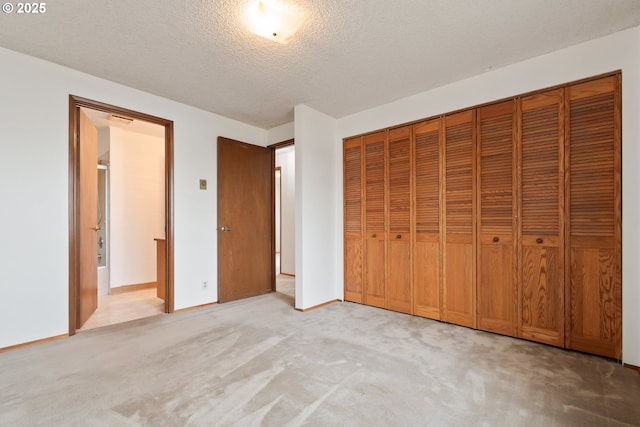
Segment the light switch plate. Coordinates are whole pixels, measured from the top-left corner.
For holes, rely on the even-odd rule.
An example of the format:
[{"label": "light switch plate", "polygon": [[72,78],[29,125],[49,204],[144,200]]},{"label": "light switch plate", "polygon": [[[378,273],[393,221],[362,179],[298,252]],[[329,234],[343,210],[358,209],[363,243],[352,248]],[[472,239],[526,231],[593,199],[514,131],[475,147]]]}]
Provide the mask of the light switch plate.
[{"label": "light switch plate", "polygon": [[200,179],[199,181],[199,185],[201,190],[206,190],[207,188],[207,180],[205,179]]}]

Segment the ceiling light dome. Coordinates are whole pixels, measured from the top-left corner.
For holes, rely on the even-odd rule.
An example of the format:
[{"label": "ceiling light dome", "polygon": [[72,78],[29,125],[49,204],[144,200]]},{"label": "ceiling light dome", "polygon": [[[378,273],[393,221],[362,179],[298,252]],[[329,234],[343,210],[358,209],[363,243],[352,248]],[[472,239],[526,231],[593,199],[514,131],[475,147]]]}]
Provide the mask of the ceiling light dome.
[{"label": "ceiling light dome", "polygon": [[288,43],[301,25],[302,19],[296,12],[291,10],[281,3],[273,1],[260,0],[252,4],[248,12],[248,21],[250,30],[255,34],[282,44]]}]

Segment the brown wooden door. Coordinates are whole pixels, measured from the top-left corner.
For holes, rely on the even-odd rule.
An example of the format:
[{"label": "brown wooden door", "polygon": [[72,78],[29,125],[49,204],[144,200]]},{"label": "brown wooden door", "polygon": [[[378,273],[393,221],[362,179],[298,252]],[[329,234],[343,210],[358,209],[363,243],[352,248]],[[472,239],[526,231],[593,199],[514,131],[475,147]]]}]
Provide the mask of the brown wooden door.
[{"label": "brown wooden door", "polygon": [[414,314],[434,319],[441,319],[440,284],[440,161],[440,127],[441,119],[436,119],[414,125],[413,129],[414,139],[413,149],[415,190],[414,194],[415,216],[415,237],[413,259],[414,279],[413,283],[414,297]]},{"label": "brown wooden door", "polygon": [[406,126],[401,128],[390,130],[388,136],[388,213],[389,221],[387,237],[388,246],[387,267],[387,309],[408,313],[412,313],[412,286],[411,215],[411,140],[412,126]]},{"label": "brown wooden door", "polygon": [[385,169],[386,131],[364,136],[365,164],[365,291],[365,304],[386,308],[385,248]]},{"label": "brown wooden door", "polygon": [[516,297],[517,289],[515,285],[516,270],[515,233],[516,205],[514,195],[516,193],[514,135],[514,101],[509,101],[477,109],[478,131],[478,205],[479,219],[478,244],[477,313],[479,329],[515,336],[517,327],[516,316]]},{"label": "brown wooden door", "polygon": [[275,282],[274,268],[275,258],[273,242],[274,236],[274,208],[272,204],[273,196],[274,150],[219,137],[218,143],[218,302],[225,302],[266,293],[274,290]]},{"label": "brown wooden door", "polygon": [[519,288],[518,333],[520,337],[557,346],[564,346],[564,127],[564,91],[561,89],[523,98],[521,102],[520,177],[521,216],[520,227],[520,249],[518,279]]},{"label": "brown wooden door", "polygon": [[443,239],[443,321],[476,328],[476,279],[475,190],[475,112],[472,110],[448,116],[444,120],[445,144],[443,164],[443,202],[442,226],[445,234]]},{"label": "brown wooden door", "polygon": [[362,230],[363,210],[362,188],[363,174],[362,136],[345,140],[343,148],[344,192],[344,286],[345,300],[361,303],[364,301],[363,270],[363,234]]},{"label": "brown wooden door", "polygon": [[569,265],[567,301],[570,321],[567,333],[567,347],[587,352],[620,359],[621,355],[621,191],[620,100],[619,75],[573,86],[566,89],[568,114],[566,136],[568,144],[566,149],[568,178],[567,193],[568,242],[567,257]]},{"label": "brown wooden door", "polygon": [[98,262],[97,258],[98,204],[98,175],[97,170],[98,148],[98,140],[97,131],[86,114],[80,108],[79,115],[79,159],[80,163],[79,202],[79,259],[80,271],[77,296],[77,313],[76,328],[81,328],[97,308],[97,272]]}]

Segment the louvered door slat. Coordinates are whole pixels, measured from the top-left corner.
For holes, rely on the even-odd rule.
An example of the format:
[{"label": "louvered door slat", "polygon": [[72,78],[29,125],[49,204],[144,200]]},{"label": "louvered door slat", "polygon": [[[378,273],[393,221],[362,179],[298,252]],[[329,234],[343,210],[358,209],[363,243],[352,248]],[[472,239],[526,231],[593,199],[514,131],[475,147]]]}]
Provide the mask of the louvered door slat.
[{"label": "louvered door slat", "polygon": [[520,303],[518,313],[518,333],[521,337],[558,346],[564,346],[564,258],[563,205],[564,169],[563,165],[564,137],[564,91],[561,89],[524,98],[521,102],[521,140],[520,144],[521,192],[521,233],[520,241],[521,253],[518,277]]},{"label": "louvered door slat", "polygon": [[567,149],[569,180],[567,203],[568,213],[568,257],[570,265],[568,280],[569,291],[567,296],[570,322],[567,334],[567,347],[574,349],[616,358],[621,358],[621,214],[620,163],[620,116],[619,75],[567,88],[568,118]]},{"label": "louvered door slat", "polygon": [[412,258],[411,244],[411,125],[401,128],[390,130],[388,138],[388,204],[389,220],[387,268],[388,279],[387,284],[387,309],[408,313],[412,312],[411,269]]},{"label": "louvered door slat", "polygon": [[364,300],[366,304],[382,307],[386,307],[385,289],[386,285],[385,274],[385,164],[386,131],[364,136],[365,171],[365,267]]},{"label": "louvered door slat", "polygon": [[366,137],[365,153],[366,171],[366,187],[365,191],[366,197],[365,202],[366,212],[366,229],[367,233],[384,232],[384,205],[385,201],[384,184],[384,166],[385,160],[384,156],[385,152],[384,134],[378,134]]},{"label": "louvered door slat", "polygon": [[476,327],[475,237],[474,224],[475,124],[474,111],[467,111],[445,117],[444,122],[445,143],[443,165],[443,220],[444,224],[443,249],[444,256],[443,275],[443,302],[442,313],[445,321],[470,327]]},{"label": "louvered door slat", "polygon": [[435,319],[441,319],[440,298],[440,129],[440,118],[414,125],[415,191],[415,229],[414,258],[414,314]]},{"label": "louvered door slat", "polygon": [[344,293],[346,301],[363,302],[363,275],[364,271],[363,258],[363,237],[362,222],[363,194],[362,169],[363,155],[362,138],[358,137],[345,140],[343,152],[344,164],[344,226],[345,230],[344,243]]},{"label": "louvered door slat", "polygon": [[516,335],[517,326],[516,315],[517,309],[516,288],[514,279],[516,272],[514,213],[515,160],[514,155],[514,101],[478,108],[478,159],[479,181],[478,190],[479,202],[478,283],[478,304],[477,308],[478,328],[508,335]]}]

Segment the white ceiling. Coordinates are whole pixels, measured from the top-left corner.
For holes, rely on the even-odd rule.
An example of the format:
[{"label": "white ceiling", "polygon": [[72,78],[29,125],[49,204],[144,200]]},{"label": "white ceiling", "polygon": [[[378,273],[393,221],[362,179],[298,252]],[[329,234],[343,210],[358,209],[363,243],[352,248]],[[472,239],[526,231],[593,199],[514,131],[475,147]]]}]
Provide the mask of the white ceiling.
[{"label": "white ceiling", "polygon": [[293,106],[302,103],[337,118],[500,67],[640,24],[640,0],[290,0],[290,7],[305,15],[305,21],[291,43],[284,45],[260,38],[247,30],[242,19],[249,0],[108,0],[66,0],[46,2],[46,13],[37,15],[0,14],[0,46],[38,57],[107,79],[267,129],[293,120]]}]

